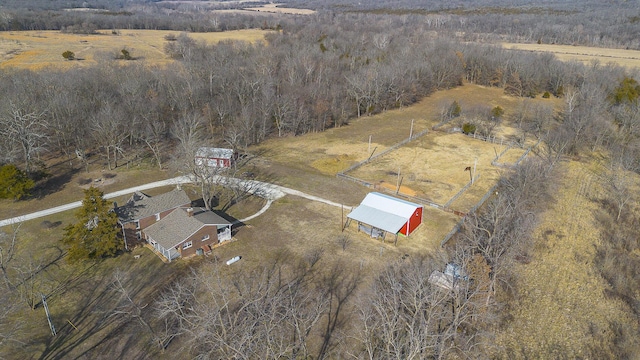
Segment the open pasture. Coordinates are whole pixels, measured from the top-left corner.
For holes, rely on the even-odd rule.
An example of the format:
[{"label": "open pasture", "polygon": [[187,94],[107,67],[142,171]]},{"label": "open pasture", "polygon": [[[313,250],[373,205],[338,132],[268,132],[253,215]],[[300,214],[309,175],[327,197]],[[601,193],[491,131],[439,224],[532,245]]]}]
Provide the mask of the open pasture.
[{"label": "open pasture", "polygon": [[[320,133],[312,133],[297,137],[285,137],[270,139],[256,147],[251,151],[260,152],[272,161],[284,163],[290,166],[302,168],[312,168],[324,174],[333,175],[346,169],[353,164],[365,160],[372,154],[377,154],[409,137],[413,127],[413,134],[430,129],[440,121],[439,115],[442,108],[446,108],[454,101],[458,101],[464,112],[477,106],[502,106],[505,110],[505,120],[515,112],[518,104],[523,100],[504,95],[501,89],[468,84],[461,87],[437,92],[417,103],[410,106],[388,111],[372,116],[365,116],[352,120],[348,125],[330,129]],[[503,125],[497,129],[499,136],[509,136],[513,131],[506,120]]]},{"label": "open pasture", "polygon": [[587,64],[593,61],[598,61],[602,64],[613,63],[630,69],[635,68],[640,68],[640,50],[635,50],[619,49],[564,45],[547,44],[502,43],[503,48],[537,52],[549,52],[554,54],[559,60],[566,61],[578,61]]},{"label": "open pasture", "polygon": [[[148,65],[165,65],[173,61],[164,53],[164,47],[167,42],[164,36],[171,35],[177,36],[181,33],[177,31],[153,30],[116,30],[114,35],[111,30],[102,30],[95,34],[88,35],[82,34],[66,34],[59,31],[22,31],[0,32],[0,68],[15,68],[37,70],[49,67],[61,69],[69,69],[81,66],[92,66],[103,61],[113,61],[117,53],[126,48],[135,59],[133,62],[143,62]],[[188,35],[195,40],[212,44],[225,40],[234,40],[254,42],[263,40],[267,31],[253,29],[236,31],[203,33],[189,33]],[[64,59],[61,54],[68,50],[75,54],[76,60],[70,61]]]},{"label": "open pasture", "polygon": [[[400,193],[420,197],[444,205],[470,181],[470,173],[464,169],[475,165],[479,180],[450,205],[454,210],[468,211],[495,183],[502,169],[491,165],[491,161],[506,148],[506,144],[495,144],[473,139],[463,135],[429,130],[440,122],[440,110],[449,106],[454,100],[459,102],[463,111],[462,119],[453,119],[452,123],[464,121],[464,113],[476,107],[491,107],[500,106],[505,109],[504,121],[496,130],[496,138],[512,138],[518,136],[518,130],[513,127],[510,120],[523,100],[504,95],[502,89],[490,88],[468,84],[461,87],[437,92],[412,106],[386,112],[373,116],[359,118],[342,127],[296,137],[286,137],[268,140],[255,149],[274,162],[285,164],[290,167],[333,175],[346,170],[355,163],[366,160],[371,154],[376,155],[409,137],[413,120],[413,135],[427,129],[429,133],[353,171],[348,174],[395,192],[400,179],[401,181]],[[511,164],[518,160],[525,150],[514,146],[500,157],[499,163]],[[548,102],[556,105],[557,99],[526,99],[532,102]]]},{"label": "open pasture", "polygon": [[316,11],[308,9],[302,9],[286,7],[282,6],[282,4],[272,3],[268,3],[270,4],[265,4],[259,7],[254,7],[246,8],[246,10],[262,12],[274,13],[281,14],[304,15],[310,15],[315,13]]},{"label": "open pasture", "polygon": [[[400,183],[408,189],[400,189],[400,192],[430,200],[435,203],[443,205],[453,198],[470,180],[471,173],[465,168],[470,167],[479,178],[467,191],[474,190],[471,197],[468,193],[463,194],[456,202],[457,207],[452,207],[456,210],[466,212],[493,186],[499,177],[501,169],[490,164],[497,154],[506,149],[506,145],[494,144],[474,139],[461,134],[449,134],[437,132],[432,132],[425,136],[393,151],[349,173],[350,175],[374,184],[392,184],[394,188]],[[506,151],[521,155],[525,151],[519,148],[513,148]]]}]

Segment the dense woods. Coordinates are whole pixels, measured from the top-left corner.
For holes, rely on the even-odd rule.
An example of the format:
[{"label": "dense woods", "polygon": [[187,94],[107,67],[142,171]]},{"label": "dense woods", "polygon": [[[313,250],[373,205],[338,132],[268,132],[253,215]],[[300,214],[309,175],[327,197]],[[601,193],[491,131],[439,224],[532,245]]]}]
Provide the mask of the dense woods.
[{"label": "dense woods", "polygon": [[[271,137],[295,136],[347,125],[351,119],[409,105],[438,90],[470,83],[504,89],[505,94],[527,99],[545,94],[564,99],[562,111],[525,102],[511,119],[523,135],[542,141],[532,157],[501,178],[495,194],[477,213],[469,214],[452,247],[435,254],[393,263],[366,283],[358,270],[324,257],[321,250],[297,258],[284,252],[251,273],[225,277],[215,263],[205,264],[156,292],[147,310],[128,295],[126,273],[116,273],[113,286],[121,297],[116,313],[125,322],[137,323],[154,344],[151,353],[177,348],[196,358],[439,358],[513,356],[512,349],[497,351],[492,347],[492,333],[509,322],[509,309],[517,300],[518,274],[513,271],[515,263],[527,263],[534,246],[532,235],[560,171],[557,162],[566,157],[581,158],[596,150],[608,159],[604,190],[597,199],[604,207],[596,216],[606,230],[597,251],[597,269],[612,287],[610,296],[624,300],[636,315],[640,312],[638,300],[638,228],[637,207],[629,201],[632,190],[630,175],[640,173],[639,74],[617,66],[558,61],[551,55],[505,50],[489,42],[503,40],[640,48],[638,16],[624,2],[603,11],[598,1],[584,9],[559,1],[544,8],[498,1],[478,2],[476,12],[455,1],[444,9],[439,1],[355,5],[350,2],[292,2],[290,6],[314,6],[323,10],[310,17],[223,15],[166,4],[90,1],[85,5],[101,10],[87,14],[61,11],[65,7],[83,4],[47,2],[26,9],[11,1],[0,7],[0,30],[54,29],[81,33],[113,28],[171,29],[182,31],[218,31],[250,27],[277,29],[262,43],[223,42],[212,46],[192,40],[186,32],[166,42],[165,53],[177,61],[165,67],[151,67],[134,60],[124,65],[111,61],[67,71],[48,69],[33,71],[0,70],[0,164],[17,164],[11,169],[36,179],[45,170],[42,155],[52,153],[84,161],[98,156],[109,170],[131,161],[144,161],[164,169],[172,159],[192,158],[194,149],[203,144],[226,146],[242,151]],[[9,278],[18,231],[0,238],[0,264],[7,292],[0,295],[6,301],[28,280]],[[428,281],[430,272],[452,262],[461,265],[473,281],[462,281],[455,291],[446,291]],[[592,357],[633,356],[632,335],[620,330],[617,343],[589,350]],[[474,128],[489,135],[493,125],[486,120],[502,117],[500,110],[459,109]],[[7,306],[0,315],[0,345],[15,331],[6,315],[13,309]],[[21,295],[33,307],[35,295]]]}]

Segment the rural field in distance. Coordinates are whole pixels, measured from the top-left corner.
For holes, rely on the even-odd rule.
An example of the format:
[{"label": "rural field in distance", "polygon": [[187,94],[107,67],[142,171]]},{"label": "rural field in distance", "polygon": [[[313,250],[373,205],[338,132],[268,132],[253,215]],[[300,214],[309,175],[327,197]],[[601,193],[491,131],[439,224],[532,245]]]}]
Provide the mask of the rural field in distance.
[{"label": "rural field in distance", "polygon": [[[96,34],[89,35],[83,34],[66,34],[59,31],[20,31],[0,32],[0,68],[16,68],[36,70],[48,67],[63,69],[69,69],[79,66],[91,66],[101,61],[113,60],[120,51],[126,48],[137,61],[143,61],[148,65],[164,65],[173,61],[164,51],[164,46],[168,42],[164,37],[168,35],[178,36],[180,31],[158,30],[114,30],[115,34],[110,30],[101,30]],[[189,37],[197,41],[202,41],[211,44],[226,40],[236,40],[254,42],[263,40],[265,35],[269,31],[255,29],[233,31],[201,33],[189,33]],[[70,61],[63,58],[62,53],[68,50],[73,52],[77,60]]]},{"label": "rural field in distance", "polygon": [[[164,51],[167,35],[179,36],[180,31],[164,30],[100,30],[95,34],[69,34],[51,30],[49,31],[18,31],[0,32],[0,69],[9,67],[35,70],[51,66],[62,69],[93,65],[100,61],[113,60],[122,49],[127,49],[136,60],[143,61],[149,65],[164,65],[173,61]],[[640,68],[640,51],[634,50],[548,44],[502,43],[503,48],[535,52],[548,52],[554,54],[561,61],[578,61],[584,63],[598,61],[602,64],[613,63],[628,68]],[[225,40],[235,40],[252,42],[261,41],[270,30],[247,29],[221,32],[187,33],[192,39],[212,44]],[[68,50],[74,52],[77,60],[69,61],[62,57],[62,53]]]},{"label": "rural field in distance", "polygon": [[554,54],[559,60],[566,61],[578,61],[587,64],[593,61],[598,61],[602,64],[613,63],[628,68],[640,68],[640,51],[636,50],[621,49],[603,48],[579,46],[548,44],[503,43],[502,46],[508,49],[521,50],[535,52],[548,52]]}]

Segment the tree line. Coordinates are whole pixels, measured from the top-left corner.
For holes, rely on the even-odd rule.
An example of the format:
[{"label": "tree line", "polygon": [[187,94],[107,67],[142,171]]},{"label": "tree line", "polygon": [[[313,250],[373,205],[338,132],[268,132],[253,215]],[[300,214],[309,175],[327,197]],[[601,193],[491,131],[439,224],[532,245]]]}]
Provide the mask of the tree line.
[{"label": "tree line", "polygon": [[105,61],[95,66],[63,71],[47,69],[36,72],[4,69],[0,82],[0,112],[4,130],[0,135],[1,161],[19,163],[29,173],[44,150],[86,160],[89,154],[100,154],[109,168],[122,165],[122,159],[149,156],[160,168],[166,160],[181,130],[190,124],[200,129],[204,141],[241,150],[272,136],[297,135],[347,124],[349,119],[411,104],[436,90],[459,86],[465,81],[482,85],[502,87],[509,94],[527,97],[546,92],[559,96],[581,87],[586,75],[600,76],[605,93],[597,95],[599,101],[606,101],[606,91],[616,84],[610,80],[624,78],[625,70],[614,66],[593,65],[597,71],[576,63],[563,63],[548,55],[506,50],[489,45],[469,44],[445,37],[433,37],[427,25],[418,22],[406,24],[404,18],[353,14],[341,16],[328,14],[315,17],[313,21],[293,20],[281,31],[267,35],[265,43],[224,42],[214,45],[200,43],[183,34],[165,44],[165,52],[178,61],[161,69],[138,64],[123,66]]},{"label": "tree line", "polygon": [[[514,3],[495,0],[447,2],[445,7],[440,1],[363,2],[328,0],[324,1],[290,1],[287,6],[317,9],[321,16],[352,15],[370,14],[379,16],[400,17],[407,27],[421,22],[433,31],[459,37],[467,41],[499,42],[504,41],[640,49],[640,42],[635,35],[640,31],[640,15],[632,2],[618,1],[612,6],[597,1],[585,0],[574,2],[559,1],[521,2]],[[88,2],[9,2],[0,9],[0,30],[58,30],[81,33],[91,33],[98,29],[155,29],[204,32],[263,27],[275,29],[287,23],[291,17],[263,14],[253,16],[237,13],[221,13],[214,10],[239,9],[247,5],[243,3],[222,2],[182,3],[138,1],[117,2],[99,0]],[[90,9],[90,11],[65,11],[70,8]]]}]

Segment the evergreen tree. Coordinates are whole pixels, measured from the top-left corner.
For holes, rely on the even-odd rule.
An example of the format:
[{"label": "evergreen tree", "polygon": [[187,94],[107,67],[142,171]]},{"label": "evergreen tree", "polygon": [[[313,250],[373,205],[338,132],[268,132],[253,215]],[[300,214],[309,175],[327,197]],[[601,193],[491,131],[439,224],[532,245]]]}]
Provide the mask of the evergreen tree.
[{"label": "evergreen tree", "polygon": [[629,77],[625,77],[620,83],[618,87],[614,89],[613,93],[610,96],[613,103],[616,104],[635,103],[640,96],[640,84],[634,79]]},{"label": "evergreen tree", "polygon": [[74,60],[75,58],[75,54],[71,51],[68,50],[64,52],[63,51],[62,56],[67,60]]},{"label": "evergreen tree", "polygon": [[115,255],[121,246],[121,242],[118,237],[117,216],[112,209],[112,203],[103,198],[103,192],[96,188],[92,187],[85,191],[85,196],[82,202],[82,206],[76,213],[77,222],[66,227],[62,243],[68,247],[68,261],[72,262],[77,260],[90,259],[97,259]]},{"label": "evergreen tree", "polygon": [[0,199],[10,199],[19,200],[29,195],[30,191],[35,185],[34,181],[28,177],[26,173],[17,168],[14,164],[7,164],[0,167]]},{"label": "evergreen tree", "polygon": [[452,118],[458,117],[460,116],[462,111],[461,107],[457,101],[453,101],[448,110],[448,113],[451,119]]}]

